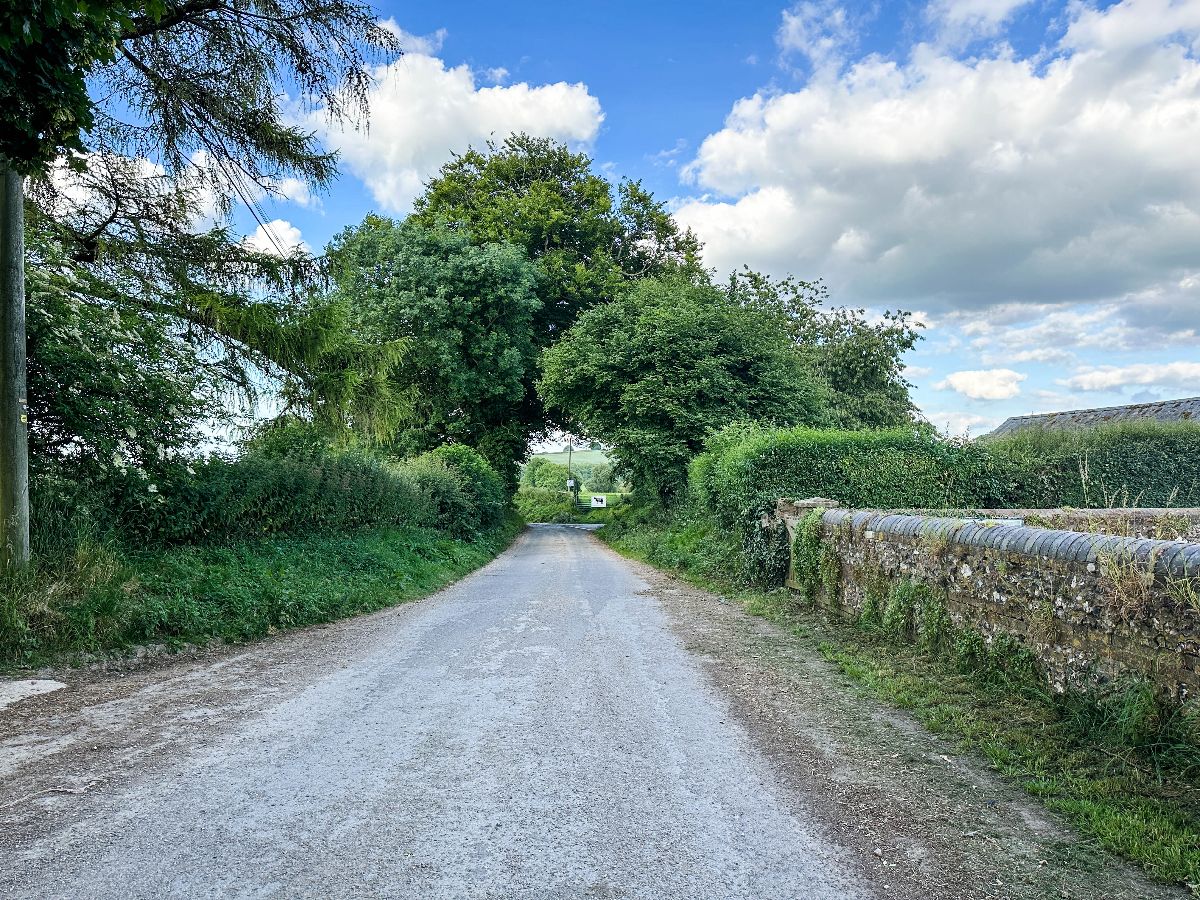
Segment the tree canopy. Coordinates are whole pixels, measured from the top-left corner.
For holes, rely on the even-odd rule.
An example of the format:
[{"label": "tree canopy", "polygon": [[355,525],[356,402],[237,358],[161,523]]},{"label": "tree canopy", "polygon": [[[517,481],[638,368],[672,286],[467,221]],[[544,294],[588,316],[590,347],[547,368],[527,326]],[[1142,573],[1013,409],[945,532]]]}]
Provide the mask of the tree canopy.
[{"label": "tree canopy", "polygon": [[684,485],[688,461],[701,450],[708,431],[739,420],[783,424],[823,424],[827,419],[826,390],[809,368],[779,316],[765,316],[732,300],[728,293],[705,282],[676,276],[640,281],[615,300],[584,313],[562,340],[544,353],[540,389],[546,401],[589,434],[601,436],[612,448],[621,468],[631,476],[635,486],[668,500]]},{"label": "tree canopy", "polygon": [[26,38],[0,31],[3,65],[30,77],[29,90],[59,91],[55,98],[30,100],[53,112],[53,127],[32,119],[29,132],[5,132],[5,138],[23,142],[31,193],[26,213],[31,437],[35,466],[53,463],[89,477],[154,466],[194,445],[199,418],[227,410],[231,393],[251,401],[264,385],[278,389],[284,413],[300,413],[338,440],[387,439],[410,404],[392,376],[401,361],[404,341],[358,338],[348,308],[324,294],[322,265],[307,256],[258,253],[220,223],[234,201],[255,205],[291,177],[318,187],[336,174],[335,159],[283,111],[287,92],[337,118],[364,112],[370,61],[397,53],[396,38],[378,25],[368,6],[344,0],[165,0],[148,4],[34,3],[7,26],[26,27]]},{"label": "tree canopy", "polygon": [[464,443],[479,449],[496,469],[515,479],[515,466],[524,456],[529,431],[541,427],[534,411],[529,409],[536,362],[533,322],[542,305],[537,295],[538,272],[521,248],[505,243],[474,244],[464,232],[370,216],[359,226],[344,230],[330,245],[329,256],[338,298],[353,310],[358,333],[370,342],[406,341],[404,365],[393,377],[412,398],[413,407],[390,444],[400,454],[426,451],[446,442]]},{"label": "tree canopy", "polygon": [[639,182],[623,181],[615,188],[602,176],[592,172],[592,160],[552,140],[517,133],[498,145],[489,143],[484,151],[472,149],[445,164],[416,203],[412,221],[429,226],[441,224],[465,230],[478,243],[507,242],[523,248],[541,272],[538,293],[543,305],[534,322],[537,346],[549,346],[572,324],[579,313],[612,298],[629,281],[683,267],[698,270],[699,243],[691,233],[680,228],[664,207]]},{"label": "tree canopy", "polygon": [[829,291],[822,281],[805,281],[792,277],[774,279],[746,268],[732,276],[727,289],[732,300],[765,316],[779,319],[802,353],[810,369],[823,381],[830,393],[830,424],[843,429],[900,427],[913,421],[916,411],[909,394],[910,383],[903,377],[903,357],[920,339],[919,326],[914,324],[910,313],[886,310],[878,320],[868,320],[865,310],[829,306]]}]

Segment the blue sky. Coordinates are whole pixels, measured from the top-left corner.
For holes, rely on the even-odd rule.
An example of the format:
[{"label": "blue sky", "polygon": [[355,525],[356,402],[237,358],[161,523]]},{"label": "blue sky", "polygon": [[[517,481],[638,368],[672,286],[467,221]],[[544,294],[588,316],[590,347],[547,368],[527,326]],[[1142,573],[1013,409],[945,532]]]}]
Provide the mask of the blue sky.
[{"label": "blue sky", "polygon": [[767,271],[826,278],[837,304],[915,310],[930,327],[909,363],[918,403],[934,423],[955,433],[986,431],[1008,415],[1200,394],[1200,26],[1200,0],[1125,0],[1119,3],[964,0],[888,3],[509,3],[380,4],[379,12],[400,34],[410,54],[378,74],[369,133],[329,130],[318,115],[308,119],[343,156],[343,176],[328,194],[268,206],[274,234],[316,248],[373,209],[399,216],[449,153],[517,129],[554,136],[586,150],[610,176],[640,178],[705,240],[707,262],[721,272],[745,262]]}]

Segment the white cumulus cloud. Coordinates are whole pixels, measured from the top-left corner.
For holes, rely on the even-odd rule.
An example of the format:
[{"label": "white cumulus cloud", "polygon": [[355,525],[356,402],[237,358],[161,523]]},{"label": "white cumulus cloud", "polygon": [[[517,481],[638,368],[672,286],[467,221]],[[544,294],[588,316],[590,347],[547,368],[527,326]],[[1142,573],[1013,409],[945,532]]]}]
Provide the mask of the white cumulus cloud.
[{"label": "white cumulus cloud", "polygon": [[847,48],[853,41],[855,33],[845,8],[830,0],[806,0],[784,10],[781,24],[776,34],[776,43],[785,54],[795,52],[806,56],[816,70],[839,65]]},{"label": "white cumulus cloud", "polygon": [[1110,390],[1130,386],[1154,385],[1200,393],[1200,362],[1179,361],[1161,364],[1149,363],[1124,366],[1106,366],[1092,367],[1060,382],[1065,386],[1076,390],[1092,391]]},{"label": "white cumulus cloud", "polygon": [[[584,147],[596,138],[604,117],[599,100],[581,83],[479,85],[476,73],[467,65],[449,67],[435,55],[445,34],[422,38],[407,35],[391,23],[409,50],[401,59],[374,71],[376,82],[370,90],[370,121],[368,131],[332,129],[317,116],[311,124],[326,128],[326,143],[340,151],[347,167],[368,186],[377,203],[391,212],[406,213],[424,185],[453,154],[493,138],[502,139],[517,131],[553,138]],[[497,80],[500,70],[491,70],[483,77]]]},{"label": "white cumulus cloud", "polygon": [[971,399],[986,400],[1004,400],[1017,396],[1020,392],[1020,383],[1027,379],[1027,375],[1010,369],[998,368],[983,370],[967,370],[950,373],[945,379],[936,383],[934,387],[939,390],[953,390]]},{"label": "white cumulus cloud", "polygon": [[[1200,136],[1199,2],[1128,0],[1102,11],[1072,4],[1065,39],[1038,58],[1020,58],[1003,44],[965,60],[933,44],[917,44],[903,61],[868,55],[828,77],[815,77],[797,91],[766,89],[736,102],[721,129],[707,137],[683,173],[702,195],[676,202],[676,217],[706,241],[706,261],[723,273],[745,263],[768,272],[824,276],[839,300],[876,306],[916,306],[932,313],[980,314],[1006,305],[1069,308],[1083,303],[1102,316],[1071,326],[1061,317],[1040,333],[1066,350],[1098,328],[1093,345],[1136,344],[1132,331],[1165,338],[1170,318],[1170,341],[1195,341],[1196,333],[1178,299],[1198,294],[1181,286],[1200,282],[1200,166],[1196,165]],[[944,18],[986,24],[1004,21],[1018,3],[935,3]]]},{"label": "white cumulus cloud", "polygon": [[947,436],[958,437],[985,433],[1000,424],[1004,416],[990,416],[958,410],[932,410],[924,414],[927,421]]},{"label": "white cumulus cloud", "polygon": [[300,229],[283,219],[276,219],[266,223],[259,224],[254,233],[243,240],[246,245],[261,252],[281,256],[288,256],[297,250],[308,254],[312,250],[304,240]]},{"label": "white cumulus cloud", "polygon": [[1029,4],[1032,0],[931,0],[926,9],[926,16],[940,27],[943,38],[954,43],[966,42],[977,38],[994,36],[1015,11]]}]

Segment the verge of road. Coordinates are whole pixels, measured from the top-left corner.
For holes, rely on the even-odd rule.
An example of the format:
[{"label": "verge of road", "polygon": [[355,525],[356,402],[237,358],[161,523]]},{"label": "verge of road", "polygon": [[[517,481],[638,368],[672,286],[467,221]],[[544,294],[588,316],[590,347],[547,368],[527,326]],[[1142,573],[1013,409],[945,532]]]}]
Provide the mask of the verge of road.
[{"label": "verge of road", "polygon": [[[986,761],[966,757],[905,714],[868,697],[821,655],[814,642],[744,610],[741,604],[689,584],[636,559],[624,557],[650,586],[647,593],[660,601],[678,638],[698,659],[709,680],[796,799],[843,844],[857,851],[890,897],[959,900],[1063,900],[1184,898],[1187,891],[1155,883],[1087,840],[1018,789],[988,770]],[[593,538],[607,553],[622,554]]]}]

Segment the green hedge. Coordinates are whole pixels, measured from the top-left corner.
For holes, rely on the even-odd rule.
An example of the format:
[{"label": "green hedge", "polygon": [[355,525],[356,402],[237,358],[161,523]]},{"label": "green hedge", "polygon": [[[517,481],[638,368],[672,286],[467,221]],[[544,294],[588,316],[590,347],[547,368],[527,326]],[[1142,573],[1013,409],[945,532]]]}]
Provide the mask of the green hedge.
[{"label": "green hedge", "polygon": [[462,481],[463,489],[468,501],[467,508],[459,512],[457,518],[452,520],[443,513],[443,525],[453,532],[466,534],[475,531],[488,531],[502,522],[508,509],[511,498],[505,486],[504,480],[479,452],[463,445],[444,445],[426,455],[447,465]]},{"label": "green hedge", "polygon": [[216,543],[275,536],[338,533],[373,528],[407,526],[435,528],[458,537],[469,537],[494,529],[503,519],[509,503],[501,477],[473,449],[456,446],[440,448],[415,459],[396,463],[360,453],[300,452],[282,455],[252,452],[234,460],[215,459],[178,466],[157,475],[155,482],[132,472],[105,485],[106,499],[99,505],[111,515],[110,527],[122,544],[136,547]]},{"label": "green hedge", "polygon": [[1064,506],[1084,508],[1200,505],[1200,423],[1137,423],[1078,431],[1024,430],[1009,437],[973,442],[943,439],[924,429],[869,431],[827,431],[804,428],[774,429],[735,425],[711,435],[705,452],[691,462],[690,490],[728,526],[740,524],[748,529],[759,511],[782,497],[829,497],[848,507],[890,509],[1052,508]]},{"label": "green hedge", "polygon": [[1200,423],[1159,423],[1147,422],[1109,425],[1087,430],[1024,429],[1005,437],[983,441],[983,445],[1009,473],[1006,506],[1017,508],[1048,508],[1064,506],[1083,508],[1200,506]]},{"label": "green hedge", "polygon": [[832,431],[807,428],[775,429],[733,425],[712,435],[705,451],[694,460],[689,471],[691,489],[727,526],[749,523],[762,508],[772,507],[779,497],[830,497],[845,506],[867,508],[993,506],[1003,495],[1007,474],[987,450],[976,444],[942,439],[925,430],[913,428],[871,431]]}]

